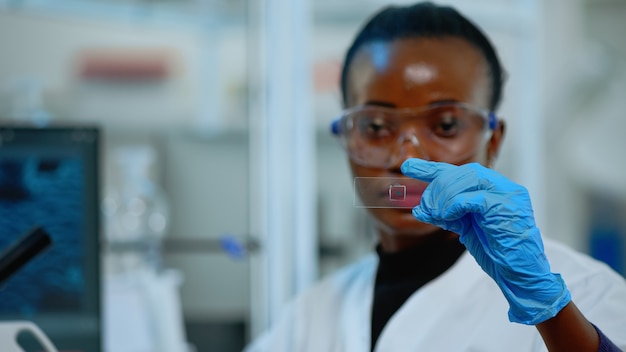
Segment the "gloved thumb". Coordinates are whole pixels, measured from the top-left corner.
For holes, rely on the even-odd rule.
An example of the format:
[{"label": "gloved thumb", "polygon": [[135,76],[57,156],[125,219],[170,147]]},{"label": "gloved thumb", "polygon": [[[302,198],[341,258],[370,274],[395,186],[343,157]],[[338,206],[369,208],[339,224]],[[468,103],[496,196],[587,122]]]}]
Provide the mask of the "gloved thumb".
[{"label": "gloved thumb", "polygon": [[401,166],[402,173],[407,176],[424,182],[431,182],[441,173],[454,167],[454,165],[438,162],[428,161],[417,158],[411,158],[406,160],[405,160]]}]

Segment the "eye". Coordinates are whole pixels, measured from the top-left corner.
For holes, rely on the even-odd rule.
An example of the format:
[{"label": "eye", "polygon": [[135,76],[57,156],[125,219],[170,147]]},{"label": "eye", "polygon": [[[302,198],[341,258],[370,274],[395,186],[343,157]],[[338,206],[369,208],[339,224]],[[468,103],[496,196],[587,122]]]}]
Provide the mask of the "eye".
[{"label": "eye", "polygon": [[362,135],[366,136],[368,138],[376,138],[376,139],[388,137],[392,135],[392,129],[389,122],[385,118],[381,116],[377,116],[373,117],[368,117],[361,119],[359,125],[359,129]]},{"label": "eye", "polygon": [[462,119],[458,116],[451,112],[446,112],[438,116],[431,127],[434,133],[439,136],[449,138],[457,136],[460,133],[463,126]]}]

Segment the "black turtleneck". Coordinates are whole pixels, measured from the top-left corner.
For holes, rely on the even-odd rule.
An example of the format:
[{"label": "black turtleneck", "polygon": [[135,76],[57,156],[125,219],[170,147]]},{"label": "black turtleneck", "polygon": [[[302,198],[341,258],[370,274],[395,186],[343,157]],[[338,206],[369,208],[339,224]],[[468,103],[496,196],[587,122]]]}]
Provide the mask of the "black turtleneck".
[{"label": "black turtleneck", "polygon": [[455,238],[450,238],[442,234],[441,239],[435,239],[400,252],[390,253],[385,253],[379,244],[376,248],[379,259],[374,289],[372,311],[371,334],[371,350],[373,351],[376,342],[382,330],[391,317],[417,289],[438,276],[451,267],[464,251],[465,247]]}]

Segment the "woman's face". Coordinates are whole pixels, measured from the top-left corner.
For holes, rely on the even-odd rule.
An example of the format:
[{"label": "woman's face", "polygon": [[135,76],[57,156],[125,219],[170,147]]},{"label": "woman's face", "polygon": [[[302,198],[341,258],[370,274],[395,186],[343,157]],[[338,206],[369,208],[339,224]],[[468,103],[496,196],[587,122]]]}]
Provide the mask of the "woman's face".
[{"label": "woman's face", "polygon": [[[488,109],[491,92],[491,83],[488,65],[480,51],[464,40],[452,38],[415,38],[368,44],[359,49],[354,57],[348,72],[347,83],[347,106],[376,105],[395,108],[418,108],[441,102],[463,102],[482,109]],[[435,232],[439,229],[432,225],[418,222],[412,215],[410,209],[369,209],[376,220],[381,231],[388,235],[403,235],[418,236]],[[503,128],[501,122],[490,140],[477,149],[464,151],[456,164],[478,162],[486,165],[495,159],[502,136]],[[386,168],[367,167],[350,160],[351,169],[354,177],[394,177],[401,176],[400,165],[405,160],[400,160]],[[406,157],[432,159],[418,147],[407,149]]]}]

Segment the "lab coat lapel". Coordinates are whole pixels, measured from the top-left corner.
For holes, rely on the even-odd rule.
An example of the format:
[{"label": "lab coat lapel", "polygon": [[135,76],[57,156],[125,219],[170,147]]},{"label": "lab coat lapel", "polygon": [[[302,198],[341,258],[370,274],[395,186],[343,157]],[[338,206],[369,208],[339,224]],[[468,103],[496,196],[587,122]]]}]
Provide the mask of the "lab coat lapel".
[{"label": "lab coat lapel", "polygon": [[341,322],[340,321],[341,332],[345,338],[343,342],[343,346],[337,346],[339,351],[360,351],[365,352],[370,351],[371,329],[371,309],[373,297],[373,288],[376,270],[378,263],[378,257],[372,254],[367,263],[364,267],[362,273],[355,278],[355,283],[351,285],[344,298],[344,302],[340,316]]},{"label": "lab coat lapel", "polygon": [[[391,318],[381,333],[376,346],[376,351],[433,351],[442,346],[447,346],[446,340],[453,338],[449,334],[450,330],[458,319],[450,316],[451,312],[461,315],[468,309],[466,302],[474,286],[486,275],[475,262],[471,256],[466,251],[452,267],[438,277],[417,290]],[[441,307],[445,304],[449,307]]]}]

